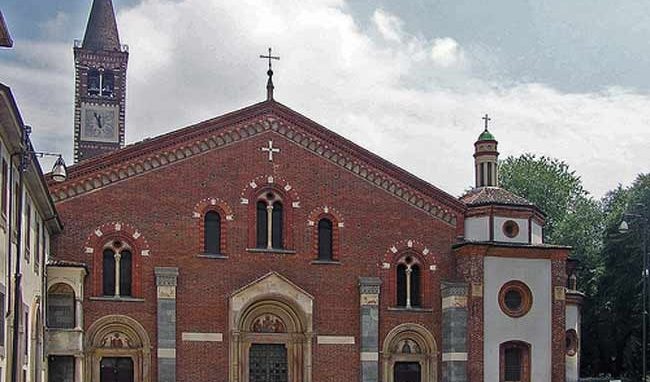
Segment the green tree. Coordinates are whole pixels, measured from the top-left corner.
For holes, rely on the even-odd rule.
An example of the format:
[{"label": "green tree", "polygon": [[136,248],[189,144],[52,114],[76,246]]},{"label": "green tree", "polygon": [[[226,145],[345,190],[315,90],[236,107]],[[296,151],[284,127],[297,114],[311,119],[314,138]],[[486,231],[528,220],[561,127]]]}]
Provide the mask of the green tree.
[{"label": "green tree", "polygon": [[[619,187],[608,193],[603,200],[604,210],[606,214],[604,244],[602,253],[605,272],[600,281],[598,292],[594,297],[596,308],[594,312],[598,319],[592,321],[593,327],[589,330],[591,335],[598,335],[598,347],[589,349],[594,352],[588,356],[595,374],[607,374],[641,380],[642,306],[643,234],[644,225],[640,219],[624,215],[628,213],[643,215],[643,219],[650,219],[650,174],[639,175],[630,188]],[[623,219],[629,222],[629,232],[624,235],[619,232],[618,227]]]}]

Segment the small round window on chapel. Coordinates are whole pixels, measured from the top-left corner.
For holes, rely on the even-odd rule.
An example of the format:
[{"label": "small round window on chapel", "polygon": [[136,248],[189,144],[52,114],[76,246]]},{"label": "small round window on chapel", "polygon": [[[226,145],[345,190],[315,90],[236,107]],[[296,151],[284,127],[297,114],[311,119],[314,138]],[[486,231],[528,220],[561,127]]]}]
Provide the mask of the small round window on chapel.
[{"label": "small round window on chapel", "polygon": [[515,238],[519,233],[519,226],[515,221],[511,220],[507,220],[503,225],[503,232],[506,237],[511,238]]},{"label": "small round window on chapel", "polygon": [[510,317],[521,317],[528,313],[532,305],[532,294],[529,288],[522,281],[511,281],[505,284],[504,284],[499,293],[499,304],[502,311]]}]

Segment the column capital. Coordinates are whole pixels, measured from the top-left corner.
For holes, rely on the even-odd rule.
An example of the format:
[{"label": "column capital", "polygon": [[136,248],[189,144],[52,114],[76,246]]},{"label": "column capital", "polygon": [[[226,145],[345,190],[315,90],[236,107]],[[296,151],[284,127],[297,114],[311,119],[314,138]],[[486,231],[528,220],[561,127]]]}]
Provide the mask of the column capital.
[{"label": "column capital", "polygon": [[441,281],[440,285],[442,298],[454,296],[467,296],[468,292],[468,285],[466,282],[448,281]]},{"label": "column capital", "polygon": [[174,267],[156,267],[154,270],[156,277],[156,286],[177,286],[177,278],[179,273],[178,268]]},{"label": "column capital", "polygon": [[365,294],[380,294],[380,287],[382,283],[381,279],[377,277],[359,277],[359,281],[360,293]]}]

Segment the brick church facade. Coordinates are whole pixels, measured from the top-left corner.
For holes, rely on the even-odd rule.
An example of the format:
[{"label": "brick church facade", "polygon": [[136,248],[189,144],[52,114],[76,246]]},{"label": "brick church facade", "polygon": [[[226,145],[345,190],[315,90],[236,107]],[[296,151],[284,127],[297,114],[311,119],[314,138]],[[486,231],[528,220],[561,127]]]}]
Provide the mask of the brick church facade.
[{"label": "brick church facade", "polygon": [[[48,326],[49,378],[58,381],[132,381],[297,382],[576,381],[578,376],[580,303],[569,248],[542,243],[543,212],[529,202],[497,186],[497,142],[486,128],[475,144],[476,187],[459,199],[416,177],[274,100],[270,75],[266,101],[121,149],[119,130],[113,149],[70,166],[66,182],[50,184],[50,191],[65,230],[51,241],[54,258],[48,268],[48,312],[58,312],[57,324]],[[110,0],[94,0],[93,9],[109,9],[102,19],[114,17]]]}]

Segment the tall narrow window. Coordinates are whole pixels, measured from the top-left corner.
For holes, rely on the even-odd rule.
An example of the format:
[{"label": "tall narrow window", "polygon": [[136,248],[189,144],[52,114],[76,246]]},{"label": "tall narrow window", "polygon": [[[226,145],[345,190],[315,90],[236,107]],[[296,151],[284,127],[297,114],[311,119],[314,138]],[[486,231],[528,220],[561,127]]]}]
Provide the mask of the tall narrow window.
[{"label": "tall narrow window", "polygon": [[5,325],[6,321],[5,314],[6,316],[5,299],[5,295],[4,293],[0,293],[0,346],[4,347],[5,345]]},{"label": "tall narrow window", "polygon": [[327,261],[333,259],[333,233],[332,229],[333,227],[332,222],[328,219],[323,218],[318,223],[318,259]]},{"label": "tall narrow window", "polygon": [[103,253],[103,294],[106,296],[115,296],[115,254],[113,250],[109,249],[105,249]]},{"label": "tall narrow window", "polygon": [[272,218],[272,248],[279,249],[283,248],[283,231],[282,233],[283,225],[283,207],[281,202],[277,201],[273,203]]},{"label": "tall narrow window", "polygon": [[397,305],[405,308],[407,299],[406,275],[407,265],[400,263],[397,267],[397,278],[396,282],[397,298]]},{"label": "tall narrow window", "polygon": [[28,203],[26,203],[25,210],[25,235],[24,233],[25,241],[25,251],[24,255],[26,259],[29,263],[31,255],[31,228],[32,216],[31,205]]},{"label": "tall narrow window", "polygon": [[410,298],[411,306],[415,307],[419,307],[421,305],[420,296],[420,268],[417,264],[411,265],[410,284]]},{"label": "tall narrow window", "polygon": [[396,269],[396,280],[397,306],[408,308],[419,307],[421,306],[421,277],[420,266],[415,258],[411,256],[407,256],[398,262]]},{"label": "tall narrow window", "polygon": [[257,242],[257,248],[267,248],[268,223],[267,204],[263,201],[258,201],[257,206]]},{"label": "tall narrow window", "polygon": [[29,314],[28,309],[29,308],[25,307],[23,308],[27,311],[24,313],[23,334],[24,334],[23,338],[24,356],[25,354],[24,363],[27,363],[28,358],[27,357],[28,353],[29,335],[28,329],[29,327]]},{"label": "tall narrow window", "polygon": [[113,96],[114,84],[114,75],[112,71],[104,71],[102,74],[102,79],[101,84],[102,88],[101,90],[102,96],[108,97],[112,97]]},{"label": "tall narrow window", "polygon": [[132,256],[131,251],[125,250],[120,253],[120,271],[119,275],[120,295],[123,296],[132,296]]},{"label": "tall narrow window", "polygon": [[205,214],[204,221],[204,252],[210,254],[217,254],[221,253],[220,243],[221,241],[221,219],[220,214],[214,211],[210,211]]},{"label": "tall narrow window", "polygon": [[2,210],[2,214],[6,216],[7,212],[8,202],[7,204],[9,190],[8,189],[8,166],[6,161],[3,157],[2,162],[2,175],[1,186],[0,207]]},{"label": "tall narrow window", "polygon": [[90,95],[99,95],[100,91],[100,74],[98,70],[96,69],[91,69],[88,73],[87,88],[89,96]]},{"label": "tall narrow window", "polygon": [[41,250],[40,252],[41,246],[41,227],[42,227],[41,223],[38,218],[38,216],[37,215],[35,219],[36,221],[36,225],[34,255],[34,270],[37,274],[39,271],[40,262]]},{"label": "tall narrow window", "polygon": [[487,165],[487,184],[488,186],[492,186],[493,184],[492,170],[493,164],[490,162],[488,162]]}]

